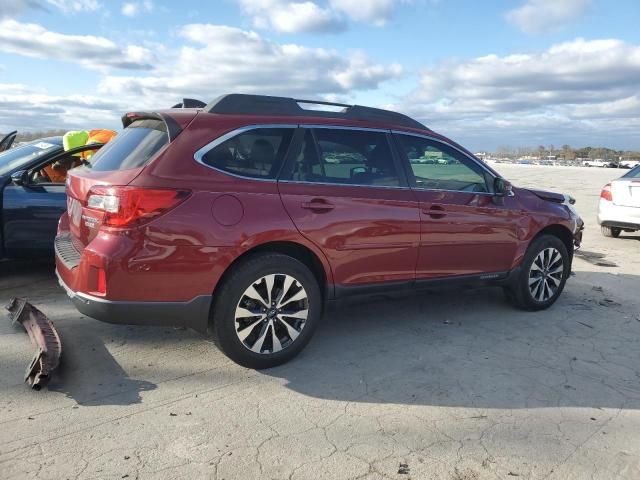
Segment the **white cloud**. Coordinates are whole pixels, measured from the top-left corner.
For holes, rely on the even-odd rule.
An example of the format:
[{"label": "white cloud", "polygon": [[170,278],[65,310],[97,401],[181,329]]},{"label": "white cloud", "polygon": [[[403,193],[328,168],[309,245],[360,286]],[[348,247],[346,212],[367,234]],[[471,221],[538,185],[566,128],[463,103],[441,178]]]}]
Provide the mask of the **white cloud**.
[{"label": "white cloud", "polygon": [[640,125],[638,85],[640,81],[640,46],[613,39],[589,41],[579,39],[560,44],[538,53],[509,55],[505,56],[489,55],[465,61],[449,62],[424,70],[421,76],[420,88],[403,101],[399,106],[430,124],[450,132],[475,133],[479,135],[513,135],[516,131],[524,136],[542,132],[546,135],[577,135],[581,130],[586,136],[613,134],[610,129],[617,125],[615,132],[627,132]]},{"label": "white cloud", "polygon": [[0,0],[0,18],[5,17],[14,17],[30,9],[48,10],[51,6],[65,13],[93,12],[98,10],[101,6],[100,2],[96,0]]},{"label": "white cloud", "polygon": [[154,56],[148,49],[135,45],[119,46],[107,38],[90,35],[71,35],[50,31],[37,24],[19,22],[15,20],[6,19],[0,21],[0,51],[38,58],[63,60],[78,63],[88,68],[103,70],[109,68],[149,70]]},{"label": "white cloud", "polygon": [[154,6],[152,0],[142,0],[144,1],[132,2],[127,2],[123,3],[121,8],[121,12],[124,16],[133,17],[137,16],[141,13],[145,12],[149,13],[149,12],[153,11]]},{"label": "white cloud", "polygon": [[591,0],[526,0],[524,4],[517,8],[506,13],[507,20],[515,25],[523,31],[532,34],[544,33],[559,29],[584,14],[591,4]]},{"label": "white cloud", "polygon": [[330,5],[336,10],[346,14],[352,19],[357,21],[369,23],[378,26],[383,26],[389,22],[392,18],[395,10],[400,3],[407,3],[406,1],[396,0],[329,0]]},{"label": "white cloud", "polygon": [[288,0],[237,0],[245,12],[252,17],[254,26],[261,29],[269,29],[284,33],[313,32],[334,32],[346,29],[348,20],[362,22],[378,26],[383,26],[391,20],[395,11],[400,4],[412,2],[414,0],[330,0],[322,2],[307,0],[292,1]]},{"label": "white cloud", "polygon": [[88,12],[92,12],[96,11],[101,8],[100,2],[96,0],[45,0],[47,4],[51,5],[66,13]]},{"label": "white cloud", "polygon": [[80,95],[57,96],[48,94],[43,91],[21,84],[0,84],[0,131],[9,131],[15,129],[22,131],[34,131],[52,129],[99,128],[117,128],[119,122],[117,113],[123,109],[123,105],[94,96]]},{"label": "white cloud", "polygon": [[345,22],[328,8],[322,8],[312,1],[301,1],[295,2],[283,0],[238,0],[245,12],[252,16],[253,23],[256,28],[273,30],[283,33],[340,31],[346,28]]},{"label": "white cloud", "polygon": [[291,44],[281,44],[265,40],[256,33],[230,27],[207,24],[191,24],[183,27],[179,33],[190,45],[162,55],[163,60],[149,76],[131,76],[111,75],[104,78],[100,85],[100,92],[113,98],[126,98],[135,105],[157,107],[174,103],[185,96],[199,98],[208,101],[221,94],[233,92],[279,94],[289,96],[308,96],[315,97],[333,94],[346,94],[359,90],[376,89],[383,81],[398,77],[402,71],[400,65],[382,65],[374,63],[363,54],[357,52],[344,56],[334,51]]}]

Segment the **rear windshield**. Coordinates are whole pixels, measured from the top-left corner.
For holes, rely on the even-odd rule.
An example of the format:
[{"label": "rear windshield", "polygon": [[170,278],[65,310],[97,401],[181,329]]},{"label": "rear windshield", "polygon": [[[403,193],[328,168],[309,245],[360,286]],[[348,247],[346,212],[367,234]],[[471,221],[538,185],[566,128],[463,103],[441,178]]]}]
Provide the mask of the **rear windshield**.
[{"label": "rear windshield", "polygon": [[160,120],[138,120],[131,124],[97,152],[91,160],[92,170],[103,171],[123,170],[137,168],[146,165],[155,154],[169,141],[165,123]]},{"label": "rear windshield", "polygon": [[638,165],[622,177],[624,178],[640,178],[640,165]]}]

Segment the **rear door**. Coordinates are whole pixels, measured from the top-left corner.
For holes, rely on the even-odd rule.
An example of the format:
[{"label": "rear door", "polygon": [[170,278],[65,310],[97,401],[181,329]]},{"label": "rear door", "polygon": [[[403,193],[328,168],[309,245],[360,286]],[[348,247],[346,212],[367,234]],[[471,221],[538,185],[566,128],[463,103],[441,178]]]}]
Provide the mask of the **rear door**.
[{"label": "rear door", "polygon": [[466,275],[481,275],[508,271],[513,261],[517,244],[516,220],[520,213],[511,196],[495,203],[489,187],[494,177],[474,161],[450,145],[420,136],[394,134],[399,149],[409,176],[409,180],[420,203],[421,234],[417,273],[417,279],[426,279]]},{"label": "rear door", "polygon": [[6,186],[3,193],[3,221],[5,254],[10,257],[30,255],[45,255],[53,251],[53,244],[59,219],[66,209],[65,180],[69,169],[79,165],[82,161],[81,154],[85,152],[93,152],[101,147],[94,145],[59,154],[30,170],[25,178],[24,183],[19,185],[12,183]]},{"label": "rear door", "polygon": [[337,287],[353,287],[382,282],[414,280],[420,230],[418,204],[390,147],[388,132],[380,130],[362,130],[343,128],[318,127],[300,129],[279,183],[279,189],[284,206],[300,232],[323,250],[331,265]]}]

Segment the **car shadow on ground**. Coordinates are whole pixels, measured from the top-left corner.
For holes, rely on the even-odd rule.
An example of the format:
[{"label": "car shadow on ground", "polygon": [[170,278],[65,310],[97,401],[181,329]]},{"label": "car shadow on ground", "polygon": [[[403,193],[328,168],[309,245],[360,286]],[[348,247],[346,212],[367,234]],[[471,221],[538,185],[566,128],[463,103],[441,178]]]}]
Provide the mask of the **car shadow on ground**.
[{"label": "car shadow on ground", "polygon": [[[597,285],[607,284],[612,273],[586,272],[588,283],[580,273],[570,281],[559,301],[546,312],[524,312],[507,305],[499,288],[430,290],[406,296],[366,298],[337,306],[327,311],[313,340],[296,360],[260,374],[285,381],[287,388],[312,398],[357,402],[481,408],[538,408],[549,407],[640,408],[640,316],[635,309]],[[217,376],[244,376],[242,368],[230,363],[210,341],[193,332],[163,328],[109,325],[79,316],[68,319],[67,299],[49,284],[55,299],[50,305],[63,340],[63,362],[48,388],[62,393],[83,405],[128,405],[142,402],[142,393],[156,389],[160,382],[197,374],[203,388],[218,381]],[[640,276],[618,274],[615,279],[638,285]],[[230,371],[225,375],[209,370],[212,366]],[[11,375],[20,375],[16,361]],[[158,359],[147,365],[148,358]]]},{"label": "car shadow on ground", "polygon": [[[290,363],[263,373],[285,380],[288,388],[311,397],[340,401],[475,408],[539,408],[552,406],[640,409],[640,315],[593,284],[571,282],[559,300],[550,310],[539,312],[522,312],[506,304],[499,289],[430,291],[410,297],[382,300],[365,300],[359,305],[348,305],[328,314],[312,342],[300,356]],[[605,280],[608,273],[589,272],[592,278]],[[620,275],[634,282],[640,282],[640,276]]]},{"label": "car shadow on ground", "polygon": [[108,351],[100,337],[96,337],[81,346],[75,341],[73,336],[66,335],[64,339],[64,351],[59,368],[48,385],[48,390],[62,393],[76,401],[78,405],[87,406],[110,405],[129,405],[143,402],[140,393],[153,390],[157,388],[156,384],[144,380],[132,379]]}]

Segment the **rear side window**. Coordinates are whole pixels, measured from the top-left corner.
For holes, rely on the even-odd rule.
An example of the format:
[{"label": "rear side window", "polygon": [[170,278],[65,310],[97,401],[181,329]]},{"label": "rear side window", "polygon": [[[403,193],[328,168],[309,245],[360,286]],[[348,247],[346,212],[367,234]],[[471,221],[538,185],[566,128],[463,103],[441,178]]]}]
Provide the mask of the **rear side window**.
[{"label": "rear side window", "polygon": [[146,165],[157,152],[169,142],[166,126],[162,120],[137,120],[122,131],[112,140],[103,147],[92,157],[91,162],[92,169],[99,171],[123,170],[137,168]]},{"label": "rear side window", "polygon": [[288,149],[294,129],[290,128],[257,128],[237,135],[223,142],[207,152],[201,159],[204,164],[234,174],[250,178],[273,179],[277,177]]},{"label": "rear side window", "polygon": [[400,181],[386,135],[382,132],[342,129],[320,129],[307,130],[293,167],[290,180],[317,183],[324,183],[369,186],[400,186]]}]

